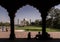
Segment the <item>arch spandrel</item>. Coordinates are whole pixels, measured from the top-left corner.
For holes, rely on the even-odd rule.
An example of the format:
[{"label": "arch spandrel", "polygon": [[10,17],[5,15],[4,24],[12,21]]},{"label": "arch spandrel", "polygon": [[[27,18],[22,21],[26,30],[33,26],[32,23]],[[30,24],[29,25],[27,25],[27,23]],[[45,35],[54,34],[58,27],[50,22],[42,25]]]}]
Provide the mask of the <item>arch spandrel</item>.
[{"label": "arch spandrel", "polygon": [[[8,10],[8,12],[13,11],[17,12],[16,11],[16,10],[23,6],[27,4],[29,4],[39,9],[40,9],[40,11],[44,9],[45,10],[48,11],[51,7],[56,5],[60,3],[60,1],[58,0],[35,0],[37,1],[33,0],[12,0],[14,1],[10,0],[9,1],[7,0],[1,0],[0,3],[0,4]],[[46,10],[46,9],[47,9],[48,10]]]}]

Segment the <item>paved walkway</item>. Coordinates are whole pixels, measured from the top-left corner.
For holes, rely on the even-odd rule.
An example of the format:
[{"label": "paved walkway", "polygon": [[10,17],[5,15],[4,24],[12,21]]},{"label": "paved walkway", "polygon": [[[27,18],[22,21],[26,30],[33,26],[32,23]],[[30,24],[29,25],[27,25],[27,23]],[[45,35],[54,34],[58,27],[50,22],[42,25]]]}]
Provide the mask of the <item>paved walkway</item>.
[{"label": "paved walkway", "polygon": [[[15,34],[16,38],[27,38],[28,32],[23,30],[15,30]],[[9,38],[10,34],[9,30],[8,32],[1,32],[0,30],[0,38]],[[60,32],[47,32],[49,33],[51,37],[56,38],[60,38]],[[31,38],[34,38],[38,32],[35,31],[31,31]]]},{"label": "paved walkway", "polygon": [[[27,38],[28,32],[23,30],[15,30],[15,34],[16,38],[22,38],[20,39],[12,40],[0,39],[0,42],[6,42],[4,41],[9,42],[60,42],[60,39],[47,40],[31,40],[21,39],[23,38]],[[0,30],[0,38],[9,38],[10,34],[9,30],[8,32],[1,32]],[[47,32],[49,33],[51,37],[56,38],[60,38],[60,32]],[[38,32],[34,31],[31,31],[31,38],[34,38],[35,36]]]}]

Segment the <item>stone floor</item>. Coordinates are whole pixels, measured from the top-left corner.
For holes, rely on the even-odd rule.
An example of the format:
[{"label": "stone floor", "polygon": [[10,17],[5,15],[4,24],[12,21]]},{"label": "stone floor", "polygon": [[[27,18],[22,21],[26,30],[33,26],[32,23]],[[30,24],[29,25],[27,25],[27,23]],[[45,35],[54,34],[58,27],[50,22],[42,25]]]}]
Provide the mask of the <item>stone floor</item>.
[{"label": "stone floor", "polygon": [[[48,32],[52,38],[55,38],[52,40],[30,40],[24,39],[22,38],[27,38],[28,32],[27,31],[23,31],[15,30],[15,34],[16,38],[21,38],[19,39],[13,40],[1,39],[4,38],[9,38],[10,32],[8,31],[9,32],[4,32],[0,31],[0,41],[2,42],[6,42],[4,41],[9,42],[33,42],[31,41],[36,42],[60,42],[60,32]],[[34,38],[38,32],[34,31],[28,31],[31,32],[31,38]],[[59,39],[54,39],[57,38]]]},{"label": "stone floor", "polygon": [[[26,31],[20,30],[22,31],[16,30],[15,29],[15,34],[16,38],[27,38],[27,37],[29,30],[28,32]],[[52,38],[60,38],[60,32],[48,32]],[[0,31],[0,38],[9,38],[10,32],[8,31],[9,32],[4,32]],[[31,38],[35,38],[33,37],[37,36],[35,35],[39,33],[35,31],[30,31],[31,33]]]}]

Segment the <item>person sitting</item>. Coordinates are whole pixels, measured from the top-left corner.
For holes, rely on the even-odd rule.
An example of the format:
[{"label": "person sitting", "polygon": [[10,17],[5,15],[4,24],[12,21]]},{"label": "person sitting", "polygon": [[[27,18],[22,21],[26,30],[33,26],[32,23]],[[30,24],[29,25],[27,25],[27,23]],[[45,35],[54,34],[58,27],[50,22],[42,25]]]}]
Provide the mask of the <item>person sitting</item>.
[{"label": "person sitting", "polygon": [[41,35],[39,31],[35,38],[36,39],[41,39]]},{"label": "person sitting", "polygon": [[31,39],[31,33],[29,31],[28,36],[28,40]]}]

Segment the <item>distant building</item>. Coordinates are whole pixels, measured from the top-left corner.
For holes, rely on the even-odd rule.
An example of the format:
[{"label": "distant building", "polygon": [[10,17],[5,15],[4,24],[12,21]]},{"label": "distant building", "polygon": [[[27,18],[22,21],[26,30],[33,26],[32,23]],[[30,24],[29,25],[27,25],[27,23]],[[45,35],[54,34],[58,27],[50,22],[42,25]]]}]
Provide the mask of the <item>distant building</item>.
[{"label": "distant building", "polygon": [[25,18],[20,22],[20,26],[25,26],[29,25],[29,23]]}]

